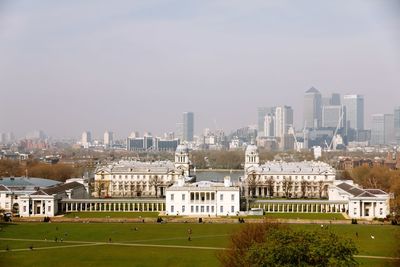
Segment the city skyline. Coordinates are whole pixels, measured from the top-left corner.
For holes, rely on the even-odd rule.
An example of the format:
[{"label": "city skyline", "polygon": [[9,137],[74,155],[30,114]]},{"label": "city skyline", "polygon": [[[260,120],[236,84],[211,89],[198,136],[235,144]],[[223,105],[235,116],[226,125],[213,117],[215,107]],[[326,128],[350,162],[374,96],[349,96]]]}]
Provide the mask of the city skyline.
[{"label": "city skyline", "polygon": [[0,3],[2,26],[0,30],[0,92],[3,100],[0,106],[0,132],[13,132],[20,137],[34,129],[42,129],[52,137],[77,137],[86,129],[101,134],[109,128],[119,136],[127,136],[133,131],[158,133],[175,131],[175,124],[186,109],[196,113],[195,135],[205,128],[221,128],[228,132],[244,126],[257,124],[257,107],[286,105],[293,107],[295,128],[302,128],[303,93],[312,86],[318,89],[324,97],[333,93],[363,95],[365,100],[365,128],[371,128],[371,114],[392,113],[400,98],[400,68],[398,4],[394,1],[356,1],[349,3],[322,3],[318,1],[307,1],[303,4],[282,1],[243,3],[236,1],[204,1],[200,4],[172,1],[121,2],[116,6],[103,1],[92,3],[53,3],[46,1],[34,4],[24,1]]}]

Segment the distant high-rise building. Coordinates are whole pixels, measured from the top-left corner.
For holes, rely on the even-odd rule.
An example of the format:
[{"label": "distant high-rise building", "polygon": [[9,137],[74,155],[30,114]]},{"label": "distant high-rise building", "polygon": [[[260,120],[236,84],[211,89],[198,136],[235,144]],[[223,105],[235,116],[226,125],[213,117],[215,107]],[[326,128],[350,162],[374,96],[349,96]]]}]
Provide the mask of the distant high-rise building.
[{"label": "distant high-rise building", "polygon": [[193,141],[194,131],[194,113],[192,112],[184,112],[183,115],[183,141],[189,141],[189,142]]},{"label": "distant high-rise building", "polygon": [[275,135],[275,126],[274,128],[275,120],[275,114],[270,113],[266,115],[264,121],[264,137],[274,137]]},{"label": "distant high-rise building", "polygon": [[395,141],[397,145],[400,145],[400,106],[394,109],[394,125]]},{"label": "distant high-rise building", "polygon": [[344,95],[343,100],[343,105],[345,106],[346,110],[346,127],[356,130],[364,130],[364,97],[361,95]]},{"label": "distant high-rise building", "polygon": [[371,141],[372,146],[373,145],[386,145],[390,144],[395,141],[394,140],[394,115],[392,114],[373,114],[372,117]]},{"label": "distant high-rise building", "polygon": [[[345,127],[346,117],[345,107],[340,105],[326,105],[328,106],[323,106],[322,119],[322,127],[336,128],[339,124],[339,128]],[[339,122],[340,120],[340,125]]]},{"label": "distant high-rise building", "polygon": [[46,134],[41,130],[36,130],[32,132],[30,132],[27,134],[26,135],[26,139],[36,139],[43,140],[47,138]]},{"label": "distant high-rise building", "polygon": [[304,111],[303,115],[304,119],[304,126],[307,128],[320,128],[322,123],[322,98],[321,94],[318,90],[313,87],[310,88],[310,89],[305,92],[304,99]]},{"label": "distant high-rise building", "polygon": [[113,139],[113,132],[109,131],[106,131],[104,134],[104,139],[103,143],[105,147],[112,147],[113,145],[114,140]]},{"label": "distant high-rise building", "polygon": [[275,108],[275,136],[278,140],[278,143],[279,149],[283,150],[292,149],[294,148],[294,138],[289,133],[289,129],[294,126],[293,125],[293,109],[289,106],[281,106]]},{"label": "distant high-rise building", "polygon": [[84,131],[82,134],[82,136],[81,143],[83,147],[87,148],[91,145],[92,141],[92,136],[90,131]]},{"label": "distant high-rise building", "polygon": [[332,93],[330,100],[330,105],[334,106],[341,105],[341,99],[340,94],[336,93]]},{"label": "distant high-rise building", "polygon": [[258,131],[257,135],[258,137],[262,137],[265,136],[265,129],[264,125],[265,121],[265,116],[269,114],[269,113],[273,113],[273,108],[271,107],[258,107],[257,110],[257,118],[258,116],[257,125],[257,131]]}]

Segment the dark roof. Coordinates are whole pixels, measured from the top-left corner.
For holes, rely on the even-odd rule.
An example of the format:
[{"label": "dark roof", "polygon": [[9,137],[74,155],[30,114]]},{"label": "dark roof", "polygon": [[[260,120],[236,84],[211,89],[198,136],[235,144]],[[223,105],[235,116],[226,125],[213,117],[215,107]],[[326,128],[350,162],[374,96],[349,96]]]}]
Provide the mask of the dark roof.
[{"label": "dark roof", "polygon": [[0,184],[0,191],[11,191],[5,186]]},{"label": "dark roof", "polygon": [[59,181],[55,181],[55,180],[41,178],[27,177],[3,177],[1,178],[0,179],[0,184],[4,185],[8,187],[43,187],[52,186],[60,183]]},{"label": "dark roof", "polygon": [[352,185],[346,183],[342,183],[338,185],[337,186],[337,187],[353,195],[354,196],[371,197],[375,197],[374,195],[362,189],[356,187]]},{"label": "dark roof", "polygon": [[387,193],[380,189],[363,189],[366,191],[373,194],[378,195],[387,194]]},{"label": "dark roof", "polygon": [[41,190],[42,191],[47,194],[49,195],[61,193],[67,190],[72,189],[79,187],[83,187],[84,186],[80,183],[76,182],[72,182],[70,183],[65,183],[60,185],[56,185],[52,187],[49,187],[45,189]]},{"label": "dark roof", "polygon": [[49,195],[42,190],[39,190],[37,191],[36,192],[31,194],[32,195]]},{"label": "dark roof", "polygon": [[307,93],[320,93],[316,88],[312,87],[310,89],[305,92]]}]

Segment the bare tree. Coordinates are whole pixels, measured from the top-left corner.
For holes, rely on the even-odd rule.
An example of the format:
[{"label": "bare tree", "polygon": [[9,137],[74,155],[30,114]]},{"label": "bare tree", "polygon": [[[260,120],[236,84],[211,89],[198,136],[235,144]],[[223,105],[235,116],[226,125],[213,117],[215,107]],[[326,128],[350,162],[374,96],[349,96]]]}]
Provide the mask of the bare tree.
[{"label": "bare tree", "polygon": [[284,178],[283,182],[282,183],[282,188],[284,192],[286,198],[289,198],[290,196],[290,191],[291,191],[293,186],[293,182],[290,177],[288,178]]},{"label": "bare tree", "polygon": [[246,183],[247,183],[248,189],[248,196],[254,197],[256,193],[256,189],[259,184],[260,184],[260,180],[258,175],[254,173],[252,173],[248,175]]},{"label": "bare tree", "polygon": [[272,177],[270,177],[270,178],[266,180],[266,183],[268,191],[270,197],[272,197],[274,193],[274,181]]},{"label": "bare tree", "polygon": [[322,196],[325,192],[325,196],[327,193],[328,184],[327,186],[323,181],[319,181],[318,184],[319,198],[322,198]]},{"label": "bare tree", "polygon": [[304,180],[303,179],[300,183],[301,195],[302,198],[305,198],[307,191],[310,185],[309,182],[308,182]]},{"label": "bare tree", "polygon": [[155,195],[157,199],[158,196],[158,189],[162,184],[163,186],[163,182],[161,176],[155,175],[153,175],[150,180],[150,183],[149,181],[150,186],[154,187],[155,191]]}]

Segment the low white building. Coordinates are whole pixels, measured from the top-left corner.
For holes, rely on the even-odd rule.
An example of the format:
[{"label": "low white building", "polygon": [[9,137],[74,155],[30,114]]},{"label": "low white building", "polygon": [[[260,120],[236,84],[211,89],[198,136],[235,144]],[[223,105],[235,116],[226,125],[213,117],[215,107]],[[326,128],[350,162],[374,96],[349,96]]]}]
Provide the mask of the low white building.
[{"label": "low white building", "polygon": [[236,215],[240,212],[240,197],[239,186],[232,185],[229,177],[225,177],[223,182],[202,181],[194,183],[185,183],[183,177],[179,178],[178,179],[177,183],[166,189],[166,213],[170,215],[217,216]]},{"label": "low white building", "polygon": [[389,205],[389,195],[385,192],[379,189],[363,189],[355,184],[351,180],[347,180],[343,181],[337,180],[334,185],[329,187],[329,200],[336,201],[341,201],[343,200],[348,201],[347,212],[350,218],[362,218],[367,219],[380,218],[384,218],[390,214]]}]

